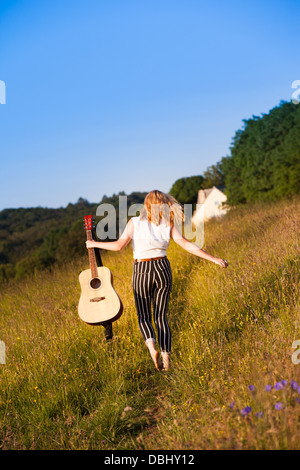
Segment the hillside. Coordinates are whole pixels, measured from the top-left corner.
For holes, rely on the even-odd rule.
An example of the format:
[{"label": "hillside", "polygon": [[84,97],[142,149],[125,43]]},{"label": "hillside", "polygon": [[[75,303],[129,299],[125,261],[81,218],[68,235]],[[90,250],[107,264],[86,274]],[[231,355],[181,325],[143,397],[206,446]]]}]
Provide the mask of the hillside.
[{"label": "hillside", "polygon": [[[91,203],[81,197],[76,204],[68,204],[68,206],[55,209],[41,207],[10,209],[6,209],[0,212],[0,282],[14,277],[20,279],[34,271],[52,267],[55,263],[62,264],[85,254],[85,243],[86,235],[83,229],[83,220],[85,215],[92,214],[97,224],[96,210],[99,204],[106,203],[112,204],[116,209],[118,218],[118,196],[126,194],[122,192],[109,197],[104,196],[100,203]],[[128,205],[143,202],[146,193],[134,192],[127,196]]]},{"label": "hillside", "polygon": [[103,253],[103,262],[113,271],[115,287],[125,305],[123,315],[114,325],[114,338],[107,342],[102,328],[85,325],[78,317],[77,308],[80,292],[77,274],[88,266],[87,254],[48,271],[37,272],[23,281],[11,280],[0,291],[0,338],[6,345],[6,364],[0,365],[0,449],[148,449],[299,449],[300,405],[300,365],[293,361],[293,341],[300,340],[299,269],[299,244],[300,198],[295,196],[281,201],[241,205],[231,210],[224,219],[208,222],[205,227],[205,250],[230,262],[226,271],[209,262],[195,258],[172,243],[169,250],[174,282],[170,305],[169,318],[173,334],[172,369],[167,374],[156,371],[143,343],[138,328],[131,286],[132,254],[130,246],[120,253]]}]

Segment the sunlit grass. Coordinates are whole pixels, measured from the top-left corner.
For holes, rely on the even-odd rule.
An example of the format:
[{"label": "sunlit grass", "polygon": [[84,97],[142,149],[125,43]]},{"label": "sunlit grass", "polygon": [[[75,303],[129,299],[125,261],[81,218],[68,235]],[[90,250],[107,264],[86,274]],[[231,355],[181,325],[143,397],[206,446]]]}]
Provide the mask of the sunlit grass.
[{"label": "sunlit grass", "polygon": [[[7,449],[243,449],[299,449],[300,404],[298,390],[291,387],[292,380],[300,382],[300,366],[292,363],[292,342],[300,338],[299,279],[299,197],[289,201],[241,207],[232,211],[223,219],[206,223],[204,250],[229,261],[229,268],[224,270],[209,262],[193,257],[172,243],[169,250],[174,282],[169,312],[169,319],[173,334],[172,369],[168,374],[156,372],[139,333],[131,285],[132,255],[130,246],[120,253],[103,253],[103,262],[113,271],[115,287],[124,305],[124,313],[114,325],[114,338],[109,343],[104,339],[104,328],[87,326],[78,318],[77,308],[80,292],[78,273],[87,267],[88,259],[73,262],[50,272],[37,273],[25,280],[13,281],[2,289],[0,296],[0,338],[6,345],[6,364],[0,365],[0,448]],[[277,391],[274,385],[285,379],[287,384]],[[282,409],[276,409],[276,403],[282,403]],[[269,392],[264,388],[268,385],[273,386]]]}]

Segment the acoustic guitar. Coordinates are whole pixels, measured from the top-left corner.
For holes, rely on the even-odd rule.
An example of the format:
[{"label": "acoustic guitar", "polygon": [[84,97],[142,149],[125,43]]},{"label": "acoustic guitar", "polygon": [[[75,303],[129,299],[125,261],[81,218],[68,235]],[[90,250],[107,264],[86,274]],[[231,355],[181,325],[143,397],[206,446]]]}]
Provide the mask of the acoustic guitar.
[{"label": "acoustic guitar", "polygon": [[[78,306],[78,310],[79,316],[85,323],[95,325],[106,325],[115,321],[120,317],[123,311],[123,305],[113,286],[113,277],[111,271],[101,263],[101,266],[97,266],[95,252],[94,248],[88,248],[90,268],[81,272],[79,276],[79,281],[81,288],[81,293]],[[93,239],[92,233],[93,225],[93,220],[91,215],[84,216],[84,223],[88,241]]]}]

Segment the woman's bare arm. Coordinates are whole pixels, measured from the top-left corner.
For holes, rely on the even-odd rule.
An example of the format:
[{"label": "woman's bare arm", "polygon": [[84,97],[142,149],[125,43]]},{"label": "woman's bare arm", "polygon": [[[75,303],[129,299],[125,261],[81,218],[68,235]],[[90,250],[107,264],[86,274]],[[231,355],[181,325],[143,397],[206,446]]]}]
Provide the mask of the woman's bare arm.
[{"label": "woman's bare arm", "polygon": [[120,251],[128,245],[132,238],[134,228],[132,220],[129,220],[129,221],[123,233],[118,240],[111,242],[101,242],[92,240],[92,241],[87,240],[86,243],[86,247],[89,248],[98,248],[107,250],[112,251]]},{"label": "woman's bare arm", "polygon": [[197,256],[202,258],[213,262],[219,265],[223,268],[225,268],[229,265],[227,261],[220,258],[217,258],[209,254],[203,250],[201,249],[195,244],[189,241],[183,236],[182,235],[174,225],[171,229],[171,238],[180,246],[185,250],[190,253]]}]

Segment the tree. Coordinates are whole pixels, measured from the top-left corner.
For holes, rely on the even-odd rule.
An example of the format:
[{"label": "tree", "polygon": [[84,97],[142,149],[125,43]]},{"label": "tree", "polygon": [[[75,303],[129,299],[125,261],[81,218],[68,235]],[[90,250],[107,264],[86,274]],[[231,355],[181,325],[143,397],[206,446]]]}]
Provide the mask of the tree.
[{"label": "tree", "polygon": [[198,193],[199,190],[202,189],[202,185],[205,178],[201,175],[197,175],[199,176],[184,177],[177,180],[173,185],[169,192],[179,203],[184,204],[191,204],[195,205],[197,201]]},{"label": "tree", "polygon": [[203,189],[207,189],[212,187],[215,186],[224,186],[224,174],[223,174],[221,162],[218,162],[218,163],[207,168],[204,173],[204,180],[202,185]]},{"label": "tree", "polygon": [[254,201],[275,200],[284,196],[288,196],[300,192],[300,106],[289,102],[281,102],[279,106],[275,107],[267,114],[256,116],[244,121],[244,127],[236,132],[230,150],[231,154],[221,160],[221,171],[223,172],[228,200],[228,204],[235,204]]}]

